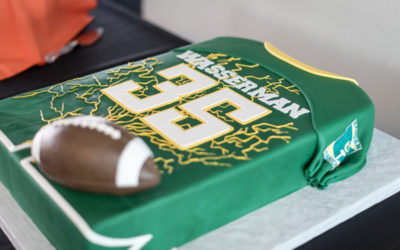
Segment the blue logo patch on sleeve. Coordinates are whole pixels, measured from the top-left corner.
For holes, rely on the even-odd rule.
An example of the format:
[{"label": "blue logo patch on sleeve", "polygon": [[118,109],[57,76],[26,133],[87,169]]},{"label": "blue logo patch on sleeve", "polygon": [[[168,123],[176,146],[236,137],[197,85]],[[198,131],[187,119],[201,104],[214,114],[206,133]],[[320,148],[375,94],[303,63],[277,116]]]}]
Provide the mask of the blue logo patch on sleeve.
[{"label": "blue logo patch on sleeve", "polygon": [[362,146],[359,140],[358,135],[358,124],[356,119],[348,126],[343,134],[337,139],[330,144],[324,151],[324,159],[329,162],[332,166],[332,170],[339,166],[347,156],[358,151],[362,149]]}]

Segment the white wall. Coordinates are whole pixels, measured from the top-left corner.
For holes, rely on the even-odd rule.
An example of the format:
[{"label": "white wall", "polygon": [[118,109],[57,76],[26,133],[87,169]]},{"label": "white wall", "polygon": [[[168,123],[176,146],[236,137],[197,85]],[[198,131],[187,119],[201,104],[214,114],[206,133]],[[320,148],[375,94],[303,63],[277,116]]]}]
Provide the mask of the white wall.
[{"label": "white wall", "polygon": [[335,73],[355,78],[374,101],[376,108],[376,127],[400,139],[400,96],[400,13],[400,2],[395,0],[381,1],[364,0],[356,1],[343,0],[327,1],[310,0],[296,1],[282,0],[278,1],[262,0],[144,0],[143,5],[143,14],[146,19],[182,37],[194,42],[205,40],[215,37],[229,35],[250,38],[262,41],[268,41],[284,52],[310,65]]}]

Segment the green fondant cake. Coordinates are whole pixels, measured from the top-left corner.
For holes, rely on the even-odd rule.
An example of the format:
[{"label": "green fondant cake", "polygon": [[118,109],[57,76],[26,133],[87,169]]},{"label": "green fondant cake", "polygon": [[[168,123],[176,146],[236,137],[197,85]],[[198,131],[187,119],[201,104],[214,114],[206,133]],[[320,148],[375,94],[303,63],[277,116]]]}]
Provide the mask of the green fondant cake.
[{"label": "green fondant cake", "polygon": [[[146,249],[169,249],[183,244],[309,184],[322,189],[331,183],[341,180],[355,173],[365,165],[367,151],[371,140],[374,118],[374,105],[354,80],[311,68],[287,56],[268,44],[244,39],[224,37],[184,47],[141,61],[127,64],[0,101],[0,180],[48,239],[57,249],[99,249],[139,247]],[[68,189],[49,180],[41,173],[31,155],[30,144],[36,132],[43,126],[53,121],[80,115],[102,116],[122,126],[145,141],[154,153],[154,159],[162,178],[160,186],[140,193],[120,196],[94,194]]]}]

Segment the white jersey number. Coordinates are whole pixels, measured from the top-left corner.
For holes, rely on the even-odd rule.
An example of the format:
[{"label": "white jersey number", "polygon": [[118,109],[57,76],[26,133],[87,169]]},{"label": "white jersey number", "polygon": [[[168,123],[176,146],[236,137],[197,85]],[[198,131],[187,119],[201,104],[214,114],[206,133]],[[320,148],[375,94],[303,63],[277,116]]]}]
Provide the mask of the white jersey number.
[{"label": "white jersey number", "polygon": [[130,93],[141,88],[141,86],[133,81],[127,81],[111,87],[103,89],[103,92],[112,99],[127,109],[134,113],[139,113],[153,109],[175,101],[181,97],[199,91],[212,87],[216,84],[215,80],[191,68],[184,64],[180,64],[158,72],[158,74],[166,78],[171,79],[182,75],[192,80],[191,82],[178,86],[169,81],[162,82],[154,87],[160,91],[160,93],[141,99]]},{"label": "white jersey number", "polygon": [[[237,109],[225,115],[242,124],[246,124],[270,113],[270,110],[247,99],[229,88],[225,88],[209,94],[208,94],[197,99],[186,103],[179,107],[189,113],[201,122],[200,124],[185,130],[178,126],[175,122],[185,117],[174,108],[170,108],[152,115],[143,118],[144,122],[164,136],[173,142],[180,148],[189,148],[205,142],[225,134],[233,130],[231,126],[207,112],[211,108],[227,102]],[[160,90],[160,93],[154,95],[140,100],[129,92],[139,89],[140,85],[132,81],[124,82],[118,85],[107,88],[103,90],[105,94],[127,109],[134,113],[139,113],[159,107],[178,100],[181,96],[188,95],[211,87],[216,85],[216,81],[209,77],[200,73],[184,64],[180,64],[159,72],[159,74],[169,79],[182,75],[192,80],[189,83],[178,86],[168,81],[159,84],[155,87]]]}]

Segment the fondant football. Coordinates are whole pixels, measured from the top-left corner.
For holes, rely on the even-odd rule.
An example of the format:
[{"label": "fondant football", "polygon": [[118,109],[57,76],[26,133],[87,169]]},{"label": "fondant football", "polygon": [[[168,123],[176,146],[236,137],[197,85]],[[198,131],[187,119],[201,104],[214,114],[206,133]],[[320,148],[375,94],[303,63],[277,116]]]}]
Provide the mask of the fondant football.
[{"label": "fondant football", "polygon": [[153,153],[142,139],[131,134],[125,129],[101,117],[89,116],[77,116],[56,121],[40,129],[34,138],[31,149],[32,154],[42,171],[52,180],[62,185],[75,189],[98,193],[119,194],[133,193],[156,186],[160,181],[160,175],[153,161]]}]

